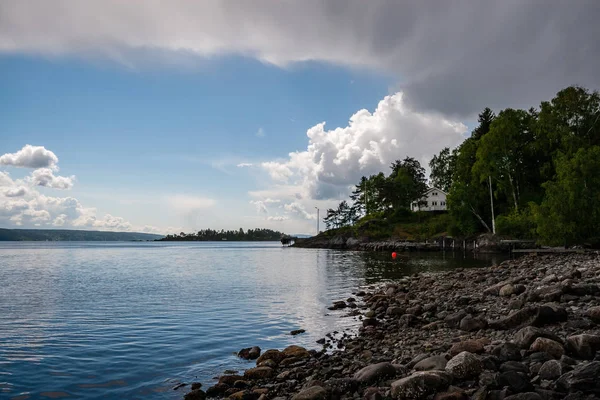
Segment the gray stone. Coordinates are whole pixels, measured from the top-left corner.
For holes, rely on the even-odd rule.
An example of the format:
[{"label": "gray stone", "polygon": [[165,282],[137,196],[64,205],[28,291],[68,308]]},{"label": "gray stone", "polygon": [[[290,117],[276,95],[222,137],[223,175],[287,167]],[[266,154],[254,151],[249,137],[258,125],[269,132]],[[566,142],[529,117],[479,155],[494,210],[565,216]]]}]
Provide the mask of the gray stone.
[{"label": "gray stone", "polygon": [[521,356],[520,349],[515,343],[506,342],[496,346],[492,349],[491,354],[497,357],[501,362],[510,361],[520,361],[522,357]]},{"label": "gray stone", "polygon": [[445,357],[441,355],[433,356],[422,360],[415,364],[414,369],[417,371],[442,370],[444,370],[446,366],[448,361]]},{"label": "gray stone", "polygon": [[508,371],[500,374],[498,381],[500,387],[508,386],[513,392],[517,393],[526,392],[530,391],[534,389],[526,374],[521,373],[513,371]]},{"label": "gray stone", "polygon": [[391,393],[393,397],[403,399],[423,399],[432,394],[445,389],[449,386],[452,380],[452,376],[446,372],[440,371],[419,371],[421,372],[416,372],[409,376],[393,382],[391,385]]},{"label": "gray stone", "polygon": [[543,399],[538,393],[534,392],[528,392],[524,393],[520,393],[505,397],[504,400],[543,400]]},{"label": "gray stone", "polygon": [[206,397],[206,393],[203,391],[199,389],[195,389],[184,395],[184,400],[204,400]]},{"label": "gray stone", "polygon": [[460,321],[459,330],[470,332],[488,328],[487,327],[487,322],[485,319],[471,316],[472,315],[468,315]]},{"label": "gray stone", "polygon": [[586,334],[581,334],[568,337],[566,343],[567,350],[574,354],[576,356],[580,358],[587,359],[593,359],[595,354],[600,348],[600,336],[596,335]]},{"label": "gray stone", "polygon": [[585,364],[581,364],[575,367],[574,370],[562,375],[557,381],[557,387],[567,392],[574,392],[578,391],[587,392],[593,392],[597,393],[600,389],[600,361],[595,361]]},{"label": "gray stone", "polygon": [[529,349],[532,344],[537,338],[542,337],[550,339],[560,343],[563,341],[557,336],[552,333],[542,329],[534,327],[529,326],[521,329],[516,333],[513,340],[516,345],[523,349]]},{"label": "gray stone", "polygon": [[586,315],[593,321],[597,323],[600,323],[600,306],[595,306],[597,307],[592,307],[587,310]]},{"label": "gray stone", "polygon": [[563,346],[559,343],[553,340],[546,338],[539,337],[531,344],[530,350],[534,352],[544,352],[548,354],[556,359],[560,359],[564,354],[564,350]]},{"label": "gray stone", "polygon": [[372,384],[384,379],[389,378],[393,378],[397,372],[393,365],[387,362],[380,362],[382,363],[373,364],[365,367],[358,371],[354,375],[354,379],[359,382],[365,384]]},{"label": "gray stone", "polygon": [[299,392],[292,397],[292,400],[326,400],[330,397],[326,389],[320,386],[313,386]]},{"label": "gray stone", "polygon": [[454,377],[460,380],[462,380],[479,375],[483,369],[482,363],[474,354],[464,351],[452,358],[447,364],[445,368],[446,372],[450,373]]},{"label": "gray stone", "polygon": [[552,304],[553,305],[543,305],[537,308],[536,314],[531,324],[538,327],[555,324],[562,322],[567,321],[568,315],[566,309],[560,306]]},{"label": "gray stone", "polygon": [[555,380],[559,378],[562,374],[562,365],[559,361],[555,360],[551,360],[544,363],[541,367],[538,373],[539,377],[544,380]]}]

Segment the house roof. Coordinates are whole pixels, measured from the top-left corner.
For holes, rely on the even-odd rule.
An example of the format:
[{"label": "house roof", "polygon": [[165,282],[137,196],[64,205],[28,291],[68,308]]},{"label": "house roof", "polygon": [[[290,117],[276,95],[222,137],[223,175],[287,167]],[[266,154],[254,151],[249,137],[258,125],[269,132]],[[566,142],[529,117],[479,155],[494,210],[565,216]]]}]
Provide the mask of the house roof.
[{"label": "house roof", "polygon": [[430,192],[435,190],[443,193],[447,195],[448,193],[438,188],[434,187],[430,187],[424,194],[428,194]]}]

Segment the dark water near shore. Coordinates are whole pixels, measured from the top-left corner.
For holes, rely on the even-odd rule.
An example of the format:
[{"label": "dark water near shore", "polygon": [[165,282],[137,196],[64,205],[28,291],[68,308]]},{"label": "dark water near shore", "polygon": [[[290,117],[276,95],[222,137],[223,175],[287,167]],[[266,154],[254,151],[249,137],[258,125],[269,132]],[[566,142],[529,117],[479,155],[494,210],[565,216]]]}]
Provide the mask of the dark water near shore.
[{"label": "dark water near shore", "polygon": [[[292,343],[318,349],[315,341],[331,331],[354,327],[357,322],[325,309],[334,300],[346,298],[355,288],[421,271],[483,266],[502,261],[501,255],[476,259],[457,253],[415,253],[394,260],[387,254],[283,248],[277,243],[118,243],[84,242],[42,243],[0,242],[0,399],[92,398],[173,399],[182,397],[187,389],[171,390],[179,382],[201,381],[207,387],[212,378],[227,369],[246,369],[251,365],[231,354],[243,347],[258,345],[262,348],[282,348]],[[308,332],[292,338],[288,331],[300,328]]]}]

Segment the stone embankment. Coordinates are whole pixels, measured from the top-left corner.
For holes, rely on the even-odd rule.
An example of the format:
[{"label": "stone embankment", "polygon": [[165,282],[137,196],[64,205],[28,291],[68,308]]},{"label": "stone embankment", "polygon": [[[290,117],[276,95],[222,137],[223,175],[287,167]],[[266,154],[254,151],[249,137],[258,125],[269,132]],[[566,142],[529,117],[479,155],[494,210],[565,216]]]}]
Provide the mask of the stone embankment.
[{"label": "stone embankment", "polygon": [[[193,390],[185,396],[188,400],[205,398],[322,400],[335,399],[468,399],[481,400],[600,399],[600,257],[595,254],[528,256],[488,268],[463,270],[441,273],[420,273],[368,292],[355,293],[356,301],[338,301],[331,308],[345,314],[349,311],[363,322],[357,336],[319,340],[325,346],[322,351],[307,350],[297,346],[263,352],[256,359],[256,366],[239,375],[224,375],[211,388]],[[243,351],[243,356],[256,357],[259,348]],[[340,346],[343,350],[325,351]]]}]

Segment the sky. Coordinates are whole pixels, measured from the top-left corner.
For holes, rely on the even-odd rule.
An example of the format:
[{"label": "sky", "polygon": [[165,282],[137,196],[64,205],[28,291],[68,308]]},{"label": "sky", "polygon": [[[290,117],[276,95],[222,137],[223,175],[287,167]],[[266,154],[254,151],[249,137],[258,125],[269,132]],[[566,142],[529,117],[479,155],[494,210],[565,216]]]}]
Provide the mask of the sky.
[{"label": "sky", "polygon": [[290,233],[316,233],[317,209],[322,213],[345,198],[361,176],[388,170],[393,160],[414,157],[425,166],[442,147],[455,147],[469,135],[482,108],[534,107],[568,85],[581,85],[594,90],[600,89],[600,7],[595,0],[420,1],[416,2],[344,0],[268,1],[159,1],[127,2],[116,0],[2,0],[0,8],[0,228],[86,229],[172,233],[204,229],[270,228]]}]

